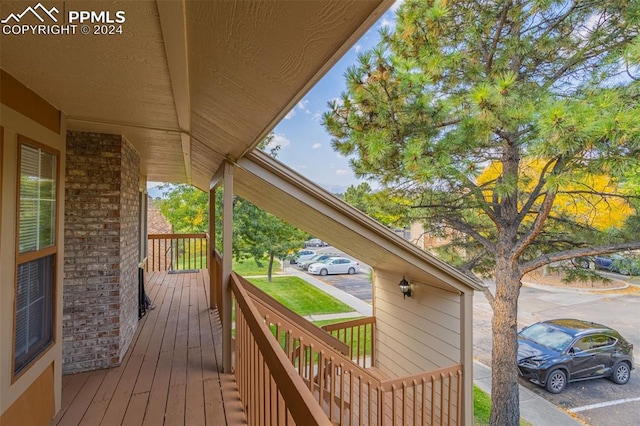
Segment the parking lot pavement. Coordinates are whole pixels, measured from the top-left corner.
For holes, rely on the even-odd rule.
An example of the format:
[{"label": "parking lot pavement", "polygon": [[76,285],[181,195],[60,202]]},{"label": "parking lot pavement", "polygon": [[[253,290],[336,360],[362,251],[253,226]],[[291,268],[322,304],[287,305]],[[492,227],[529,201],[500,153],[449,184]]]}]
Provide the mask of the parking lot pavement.
[{"label": "parking lot pavement", "polygon": [[[625,385],[617,385],[607,379],[597,379],[571,383],[561,394],[553,395],[529,381],[521,380],[520,384],[555,405],[560,407],[585,424],[593,426],[627,426],[640,424],[640,323],[637,312],[640,312],[640,293],[593,293],[582,291],[560,291],[551,287],[522,287],[519,303],[518,323],[520,328],[538,321],[555,318],[576,318],[605,324],[617,330],[633,344],[636,368],[632,373],[630,381]],[[491,361],[491,308],[482,293],[476,293],[474,303],[474,356],[482,362],[489,365]]]},{"label": "parking lot pavement", "polygon": [[314,276],[318,279],[332,286],[348,293],[369,304],[372,304],[372,284],[369,278],[369,275],[361,272],[353,275],[338,275]]},{"label": "parking lot pavement", "polygon": [[348,293],[369,304],[372,304],[372,285],[370,275],[370,267],[357,259],[331,246],[316,249],[317,253],[334,253],[338,256],[346,257],[354,260],[360,262],[360,270],[355,275],[331,275],[323,276],[308,274],[317,279],[318,279],[332,286]]}]

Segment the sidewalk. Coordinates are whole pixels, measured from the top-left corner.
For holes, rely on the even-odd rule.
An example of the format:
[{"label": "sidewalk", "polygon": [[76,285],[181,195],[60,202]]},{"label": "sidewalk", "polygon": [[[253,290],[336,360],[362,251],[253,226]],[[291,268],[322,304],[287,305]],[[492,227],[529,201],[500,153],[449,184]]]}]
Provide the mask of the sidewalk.
[{"label": "sidewalk", "polygon": [[[520,402],[519,405],[521,418],[535,426],[581,426],[583,424],[555,405],[523,386],[519,385]],[[474,360],[473,371],[474,384],[486,393],[491,394],[491,367]]]},{"label": "sidewalk", "polygon": [[[523,386],[519,385],[520,399],[520,417],[535,426],[582,426],[582,424],[552,403]],[[327,284],[318,279],[292,267],[288,267],[282,275],[295,275],[355,309],[358,313],[329,314],[330,318],[319,318],[324,316],[316,315],[313,320],[342,318],[347,319],[356,316],[372,316],[372,307],[354,296]],[[484,391],[490,394],[491,390],[491,367],[474,360],[473,371],[474,384]]]}]

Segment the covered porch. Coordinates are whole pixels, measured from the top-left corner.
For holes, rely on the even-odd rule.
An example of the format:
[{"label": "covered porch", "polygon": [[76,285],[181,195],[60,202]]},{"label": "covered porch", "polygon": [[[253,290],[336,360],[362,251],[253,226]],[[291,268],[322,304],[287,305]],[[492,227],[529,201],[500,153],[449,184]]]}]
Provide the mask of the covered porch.
[{"label": "covered porch", "polygon": [[232,278],[235,312],[234,374],[224,374],[222,364],[222,327],[217,309],[209,309],[209,271],[203,269],[196,272],[185,270],[149,271],[146,276],[146,290],[155,305],[141,320],[131,345],[119,367],[65,375],[62,382],[62,407],[50,425],[108,425],[112,424],[155,425],[231,425],[252,424],[285,424],[300,424],[300,418],[306,418],[310,424],[460,424],[462,370],[460,364],[403,378],[391,378],[372,366],[375,352],[366,353],[367,339],[375,346],[375,318],[371,317],[323,327],[324,331],[307,322],[234,273]]},{"label": "covered porch", "polygon": [[190,273],[170,273],[166,271],[149,272],[146,277],[146,290],[156,306],[142,318],[131,346],[119,367],[63,376],[62,408],[50,425],[94,425],[105,424],[160,425],[240,425],[246,423],[234,376],[221,373],[221,327],[217,310],[208,309],[209,273],[205,269]]}]

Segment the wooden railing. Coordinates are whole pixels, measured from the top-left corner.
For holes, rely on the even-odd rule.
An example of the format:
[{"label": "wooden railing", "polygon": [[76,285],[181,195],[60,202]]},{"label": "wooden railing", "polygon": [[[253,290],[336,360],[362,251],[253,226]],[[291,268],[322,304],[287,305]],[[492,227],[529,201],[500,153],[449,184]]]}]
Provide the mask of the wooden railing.
[{"label": "wooden railing", "polygon": [[321,328],[345,344],[350,348],[349,355],[352,361],[364,369],[375,365],[375,317],[366,317],[322,326]]},{"label": "wooden railing", "polygon": [[[248,424],[284,424],[287,418],[291,424],[314,424],[322,419],[301,417],[299,422],[292,412],[282,413],[282,407],[291,408],[294,402],[288,400],[281,386],[298,387],[301,379],[305,390],[294,404],[305,404],[305,410],[314,411],[312,404],[324,411],[324,420],[339,425],[402,425],[417,424],[428,425],[443,424],[450,425],[461,424],[462,371],[459,365],[398,379],[383,379],[371,369],[367,369],[349,360],[353,354],[358,361],[366,358],[364,352],[344,348],[344,342],[331,336],[327,333],[310,330],[311,325],[271,299],[260,296],[245,279],[233,274],[232,287],[236,302],[236,375],[243,404],[247,409]],[[269,350],[277,348],[289,365],[277,367],[285,374],[298,376],[292,383],[276,383],[278,378],[272,365],[266,365],[267,358],[256,336],[250,335],[257,330],[268,334]],[[371,319],[351,321],[344,335],[361,335],[360,327],[372,323]],[[252,320],[261,325],[252,328],[247,325],[249,314],[258,316]],[[282,362],[284,358],[269,354],[273,361]],[[357,342],[358,347],[366,347],[361,340]]]},{"label": "wooden railing", "polygon": [[148,234],[148,240],[147,271],[195,270],[208,268],[207,256],[207,252],[209,245],[209,239],[206,233],[199,234]]},{"label": "wooden railing", "polygon": [[332,425],[326,415],[315,401],[312,393],[306,386],[302,378],[298,375],[257,311],[236,274],[231,275],[231,288],[236,301],[235,373],[241,399],[249,425],[262,425],[266,424],[281,425]]},{"label": "wooden railing", "polygon": [[460,365],[453,366],[412,376],[382,381],[381,386],[385,401],[380,414],[384,425],[462,425],[462,370]]}]

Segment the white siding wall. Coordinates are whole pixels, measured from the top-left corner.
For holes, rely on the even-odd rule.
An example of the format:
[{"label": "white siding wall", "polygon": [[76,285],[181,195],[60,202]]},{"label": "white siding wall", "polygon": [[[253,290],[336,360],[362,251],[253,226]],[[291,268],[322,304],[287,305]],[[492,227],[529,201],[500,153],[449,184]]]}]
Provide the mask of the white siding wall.
[{"label": "white siding wall", "polygon": [[374,279],[374,299],[377,333],[377,367],[394,377],[398,377],[449,366],[461,362],[460,335],[460,295],[413,281],[407,277],[412,284],[413,295],[404,299],[398,285],[403,276],[377,270]]}]

